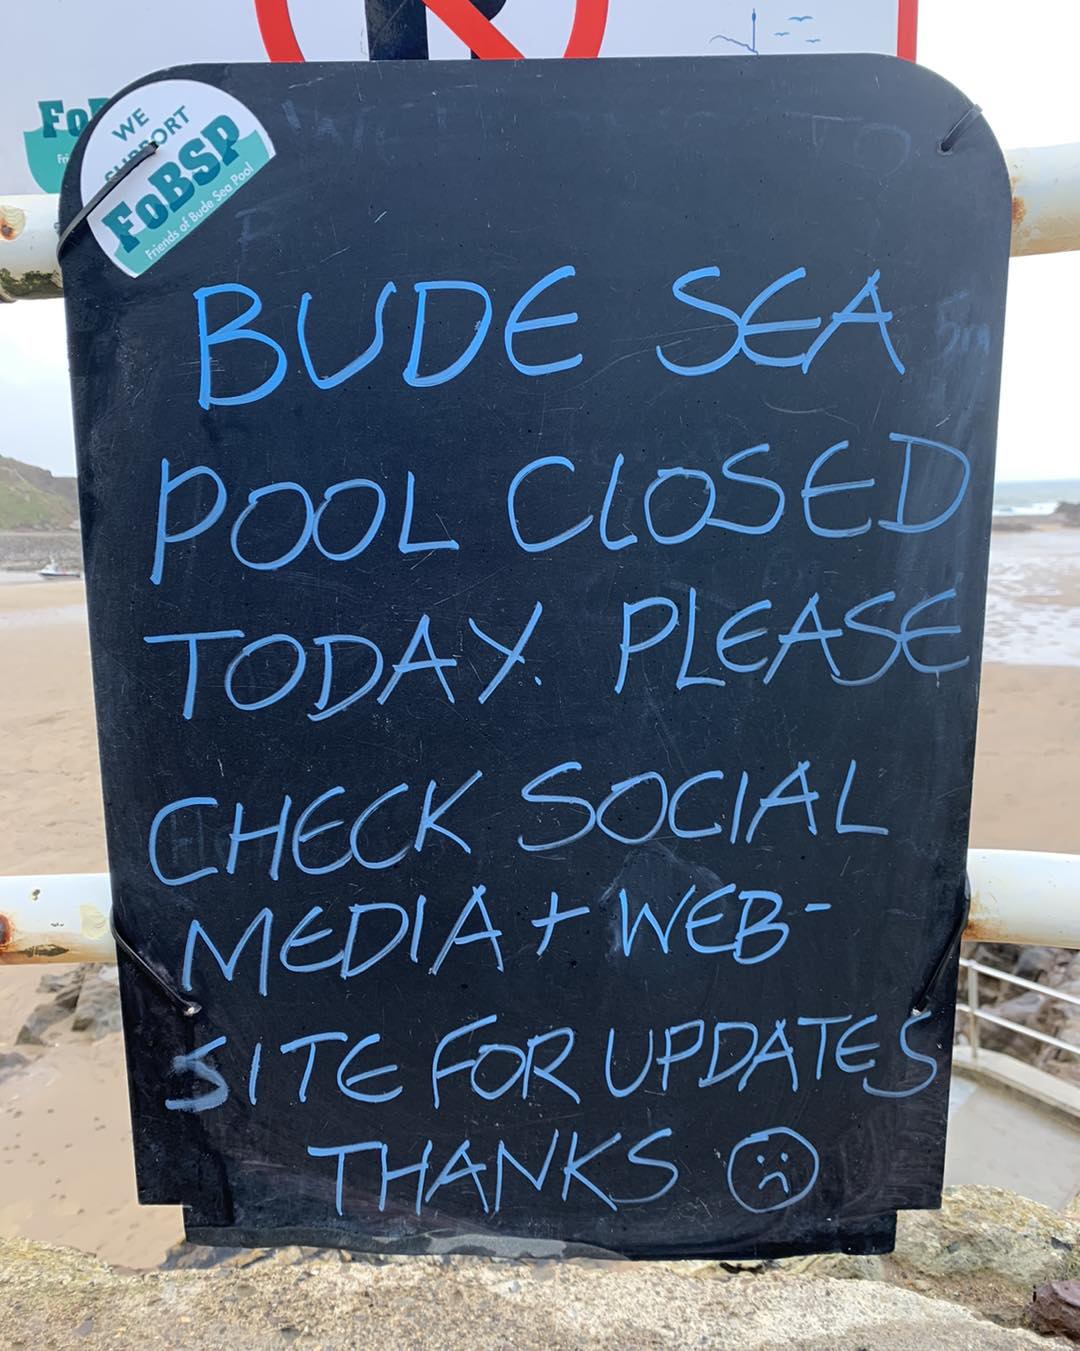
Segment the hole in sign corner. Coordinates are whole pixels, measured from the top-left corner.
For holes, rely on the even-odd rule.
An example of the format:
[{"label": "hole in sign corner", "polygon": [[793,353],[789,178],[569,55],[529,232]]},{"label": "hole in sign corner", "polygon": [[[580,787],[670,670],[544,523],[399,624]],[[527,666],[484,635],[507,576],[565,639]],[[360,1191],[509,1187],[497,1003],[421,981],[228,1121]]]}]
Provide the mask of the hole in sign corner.
[{"label": "hole in sign corner", "polygon": [[[526,56],[469,0],[422,0],[422,5],[428,9],[477,56],[483,59],[521,60]],[[293,26],[290,0],[254,0],[256,16],[264,46],[270,60],[277,62],[303,62],[305,58]],[[593,58],[599,55],[607,24],[609,0],[575,0],[571,29],[563,56],[572,59]],[[401,57],[421,54],[403,51]]]}]

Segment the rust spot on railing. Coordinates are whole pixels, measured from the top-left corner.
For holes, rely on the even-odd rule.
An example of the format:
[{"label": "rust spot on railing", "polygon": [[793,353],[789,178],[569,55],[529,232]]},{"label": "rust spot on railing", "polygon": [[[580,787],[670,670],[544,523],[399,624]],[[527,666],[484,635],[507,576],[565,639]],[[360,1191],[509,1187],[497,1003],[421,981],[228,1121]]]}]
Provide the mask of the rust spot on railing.
[{"label": "rust spot on railing", "polygon": [[1027,214],[1027,208],[1024,199],[1020,196],[1014,193],[1012,197],[1012,225],[1014,230],[1021,226]]}]

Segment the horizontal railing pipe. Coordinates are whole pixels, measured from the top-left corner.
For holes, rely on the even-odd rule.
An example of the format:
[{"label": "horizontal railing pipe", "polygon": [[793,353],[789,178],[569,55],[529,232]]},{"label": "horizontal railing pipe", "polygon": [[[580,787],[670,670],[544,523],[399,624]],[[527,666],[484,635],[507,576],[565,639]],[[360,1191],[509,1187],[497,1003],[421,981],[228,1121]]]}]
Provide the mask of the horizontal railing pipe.
[{"label": "horizontal railing pipe", "polygon": [[[1020,149],[1006,153],[1012,191],[1012,252],[1014,256],[1080,250],[1080,142],[1062,145]],[[0,300],[55,297],[61,294],[62,282],[56,255],[58,196],[0,196]]]},{"label": "horizontal railing pipe", "polygon": [[[965,937],[969,940],[1080,949],[1080,855],[972,849],[967,857],[972,903]],[[0,876],[0,963],[116,961],[109,926],[111,904],[108,874]]]}]

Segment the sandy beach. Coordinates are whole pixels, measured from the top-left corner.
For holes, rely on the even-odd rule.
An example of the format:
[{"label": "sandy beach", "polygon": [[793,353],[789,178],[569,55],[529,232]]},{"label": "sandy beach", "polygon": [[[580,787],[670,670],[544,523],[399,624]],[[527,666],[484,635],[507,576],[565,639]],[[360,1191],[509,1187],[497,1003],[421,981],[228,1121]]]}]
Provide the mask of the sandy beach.
[{"label": "sandy beach", "polygon": [[[1080,852],[1080,757],[1080,530],[995,536],[977,755],[972,841],[974,845]],[[23,1021],[42,997],[35,993],[42,968],[7,967],[0,979],[0,1232],[90,1249],[113,1262],[130,1266],[155,1266],[181,1234],[179,1211],[136,1206],[120,1034],[90,1042],[73,1034],[53,1048],[20,1047],[30,1062],[4,1075],[1,1068]],[[80,582],[0,582],[0,745],[0,798],[4,822],[0,866],[5,873],[105,871],[105,859],[83,588]]]}]

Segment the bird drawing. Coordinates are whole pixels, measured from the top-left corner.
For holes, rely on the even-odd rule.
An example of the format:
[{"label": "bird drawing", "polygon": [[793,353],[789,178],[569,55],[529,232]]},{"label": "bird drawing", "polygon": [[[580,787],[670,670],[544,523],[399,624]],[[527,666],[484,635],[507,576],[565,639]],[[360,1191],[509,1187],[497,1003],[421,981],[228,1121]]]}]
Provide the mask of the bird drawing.
[{"label": "bird drawing", "polygon": [[793,22],[800,23],[812,20],[814,16],[809,14],[793,16],[788,16],[788,21]]}]

